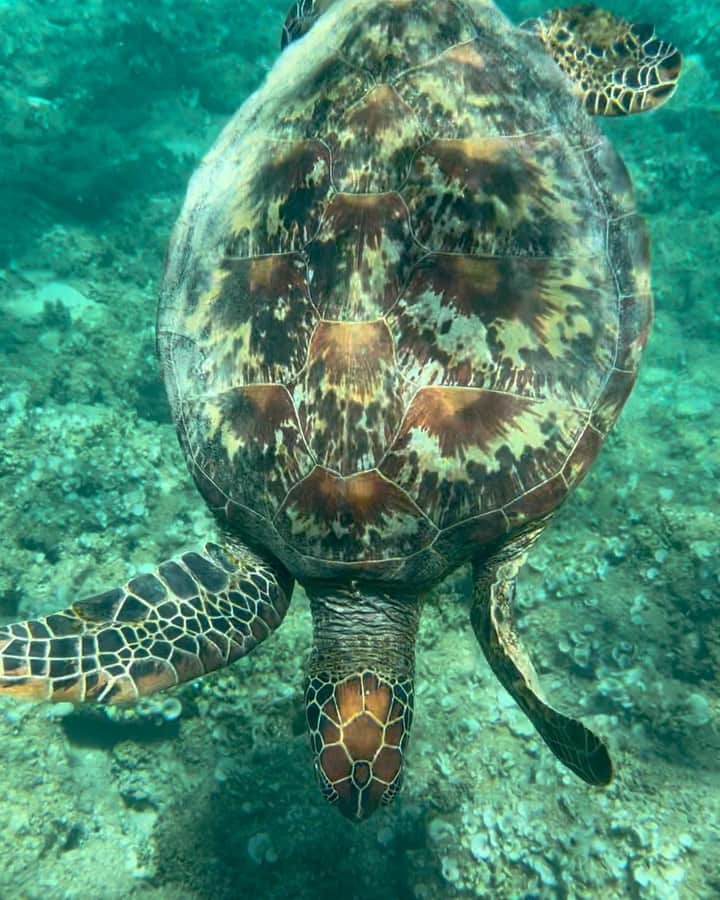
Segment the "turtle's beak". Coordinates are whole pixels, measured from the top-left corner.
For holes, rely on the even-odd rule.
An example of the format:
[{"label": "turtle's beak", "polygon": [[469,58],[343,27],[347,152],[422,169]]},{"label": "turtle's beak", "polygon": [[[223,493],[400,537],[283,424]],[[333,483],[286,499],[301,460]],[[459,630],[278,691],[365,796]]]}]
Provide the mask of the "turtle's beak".
[{"label": "turtle's beak", "polygon": [[343,814],[354,821],[365,820],[381,804],[388,804],[399,790],[403,763],[412,716],[413,680],[390,681],[371,671],[366,670],[339,679],[322,673],[311,678],[306,694],[306,712],[315,758],[315,764],[324,796],[331,802],[336,803]]}]

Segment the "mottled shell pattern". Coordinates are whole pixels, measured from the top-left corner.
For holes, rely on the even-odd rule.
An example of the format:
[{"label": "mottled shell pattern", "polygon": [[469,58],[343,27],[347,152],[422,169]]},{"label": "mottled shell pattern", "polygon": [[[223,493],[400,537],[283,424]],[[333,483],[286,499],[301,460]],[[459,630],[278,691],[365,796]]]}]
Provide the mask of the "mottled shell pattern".
[{"label": "mottled shell pattern", "polygon": [[342,576],[422,584],[440,577],[483,547],[489,550],[555,509],[588,469],[631,390],[652,315],[646,233],[625,167],[576,98],[569,82],[535,37],[512,26],[493,5],[482,0],[338,0],[301,41],[289,45],[263,86],[237,113],[195,175],[171,245],[159,317],[159,346],[174,414],[192,472],[209,505],[224,525],[281,561],[300,579]]}]

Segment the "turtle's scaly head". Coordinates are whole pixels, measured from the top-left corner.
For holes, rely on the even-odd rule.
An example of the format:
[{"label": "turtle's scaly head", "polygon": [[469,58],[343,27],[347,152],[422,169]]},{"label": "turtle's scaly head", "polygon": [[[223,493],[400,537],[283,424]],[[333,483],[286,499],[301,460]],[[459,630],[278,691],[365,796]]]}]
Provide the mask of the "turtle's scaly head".
[{"label": "turtle's scaly head", "polygon": [[368,669],[340,678],[321,673],[312,677],[306,691],[306,712],[315,758],[315,764],[324,796],[331,802],[336,803],[343,814],[354,821],[364,820],[381,804],[389,804],[400,788],[403,759],[412,718],[413,680],[389,680]]}]

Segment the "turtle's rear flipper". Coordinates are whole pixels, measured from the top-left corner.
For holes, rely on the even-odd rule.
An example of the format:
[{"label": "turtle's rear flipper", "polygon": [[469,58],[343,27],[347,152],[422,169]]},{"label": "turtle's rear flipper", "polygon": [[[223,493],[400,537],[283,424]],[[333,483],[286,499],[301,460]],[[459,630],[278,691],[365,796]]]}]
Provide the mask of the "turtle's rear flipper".
[{"label": "turtle's rear flipper", "polygon": [[588,112],[595,115],[620,116],[652,109],[660,105],[671,96],[675,89],[682,65],[681,53],[672,45],[657,38],[653,25],[628,23],[612,13],[590,5],[580,5],[562,9],[552,9],[540,18],[527,20],[521,27],[536,34],[559,65],[572,81]]},{"label": "turtle's rear flipper", "polygon": [[187,553],[129,581],[125,586],[75,603],[68,609],[45,618],[0,627],[0,695],[78,702],[130,703],[140,696],[188,680],[224,666],[249,652],[281,623],[289,604],[292,582],[284,573],[278,573],[248,549],[235,545],[222,547],[208,542],[203,553]]},{"label": "turtle's rear flipper", "polygon": [[562,714],[551,707],[544,701],[533,666],[521,648],[513,626],[511,606],[515,590],[515,575],[522,559],[516,558],[498,566],[491,575],[482,570],[475,578],[475,600],[471,615],[473,627],[490,666],[497,677],[528,717],[547,745],[559,760],[587,783],[599,786],[607,785],[613,778],[612,764],[606,745],[579,721]]}]

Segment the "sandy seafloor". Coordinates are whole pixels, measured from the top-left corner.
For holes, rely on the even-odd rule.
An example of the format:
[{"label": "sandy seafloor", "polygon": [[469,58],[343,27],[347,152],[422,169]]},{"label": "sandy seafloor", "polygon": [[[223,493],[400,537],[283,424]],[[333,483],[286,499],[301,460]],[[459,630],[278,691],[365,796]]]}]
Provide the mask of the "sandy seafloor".
[{"label": "sandy seafloor", "polygon": [[[0,704],[0,898],[49,898],[355,898],[714,898],[720,896],[720,486],[719,322],[720,178],[719,5],[637,1],[613,6],[655,23],[687,53],[683,85],[665,110],[608,126],[636,180],[639,207],[647,214],[653,238],[657,320],[639,383],[594,469],[549,530],[520,579],[521,628],[550,696],[610,738],[619,774],[608,791],[592,791],[559,766],[490,674],[468,626],[468,583],[463,575],[437,590],[425,616],[418,651],[417,707],[405,786],[396,804],[357,828],[324,804],[314,783],[302,714],[303,664],[309,650],[309,612],[301,591],[281,632],[244,662],[173,693],[181,704],[148,704],[138,713],[110,718],[103,711]],[[190,172],[221,126],[273,63],[285,3],[243,4],[222,0],[0,2],[0,622],[50,612],[77,598],[123,582],[130,574],[212,535],[212,524],[190,482],[170,421],[154,359],[153,322],[165,244]],[[543,10],[536,0],[504,6],[517,19]]]}]

